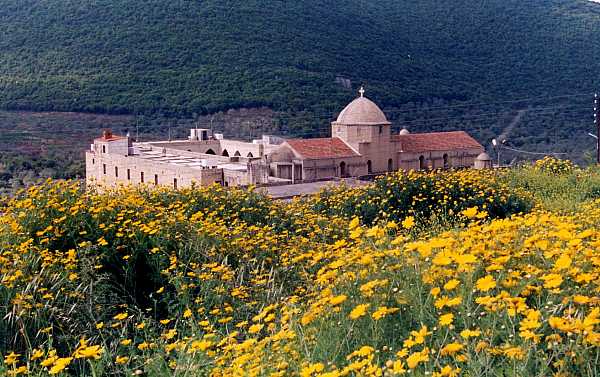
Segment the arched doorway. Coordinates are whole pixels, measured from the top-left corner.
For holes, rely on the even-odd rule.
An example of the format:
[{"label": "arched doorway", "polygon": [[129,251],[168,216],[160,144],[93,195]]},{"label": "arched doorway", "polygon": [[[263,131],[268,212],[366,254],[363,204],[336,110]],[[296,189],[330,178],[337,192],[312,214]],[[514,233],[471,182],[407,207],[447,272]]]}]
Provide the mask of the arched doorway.
[{"label": "arched doorway", "polygon": [[212,149],[208,149],[205,153],[206,154],[212,155],[216,155],[216,154]]},{"label": "arched doorway", "polygon": [[393,159],[389,158],[391,159],[388,159],[388,171],[390,172],[394,170],[393,167]]},{"label": "arched doorway", "polygon": [[444,154],[443,157],[443,167],[444,169],[448,169],[449,167],[449,161],[448,154]]},{"label": "arched doorway", "polygon": [[238,151],[237,150],[234,154],[234,156],[239,157],[241,156],[241,153]]},{"label": "arched doorway", "polygon": [[222,152],[222,156],[230,157],[229,156],[229,154],[227,150],[225,148]]},{"label": "arched doorway", "polygon": [[372,164],[371,160],[368,160],[367,163],[367,168],[368,174],[371,174],[372,172]]},{"label": "arched doorway", "polygon": [[419,159],[419,170],[424,170],[425,168],[425,160],[424,156],[420,156]]},{"label": "arched doorway", "polygon": [[253,156],[252,152],[249,152],[247,156],[248,158],[252,158]]},{"label": "arched doorway", "polygon": [[339,166],[340,166],[340,177],[345,177],[347,173],[346,170],[346,163],[342,161]]}]

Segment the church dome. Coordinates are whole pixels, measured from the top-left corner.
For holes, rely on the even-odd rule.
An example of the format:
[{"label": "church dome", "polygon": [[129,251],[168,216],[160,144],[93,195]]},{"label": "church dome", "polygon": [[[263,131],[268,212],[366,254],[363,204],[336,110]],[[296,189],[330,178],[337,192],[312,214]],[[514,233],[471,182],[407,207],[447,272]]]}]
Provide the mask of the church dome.
[{"label": "church dome", "polygon": [[337,123],[347,125],[381,125],[390,124],[382,110],[373,102],[361,95],[345,107],[339,115],[337,119]]},{"label": "church dome", "polygon": [[399,133],[399,135],[407,135],[411,133],[405,128],[403,128]]},{"label": "church dome", "polygon": [[491,157],[486,153],[484,152],[480,154],[475,158],[479,161],[491,161]]}]

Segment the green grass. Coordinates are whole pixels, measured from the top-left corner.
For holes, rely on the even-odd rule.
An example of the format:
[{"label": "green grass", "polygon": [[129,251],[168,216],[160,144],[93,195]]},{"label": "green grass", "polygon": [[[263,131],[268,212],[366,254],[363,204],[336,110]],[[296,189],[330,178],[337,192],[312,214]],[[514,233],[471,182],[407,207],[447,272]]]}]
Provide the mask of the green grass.
[{"label": "green grass", "polygon": [[[600,83],[590,72],[600,68],[598,56],[600,42],[593,31],[600,25],[600,7],[585,0],[455,0],[451,2],[399,0],[361,1],[357,0],[285,2],[267,0],[227,1],[183,1],[67,0],[5,0],[0,11],[0,107],[7,109],[160,114],[178,117],[212,113],[233,108],[254,108],[263,106],[282,112],[278,119],[286,133],[307,136],[326,135],[330,120],[356,95],[359,85],[366,84],[367,94],[385,108],[398,127],[407,125],[412,131],[466,129],[486,143],[510,125],[518,110],[527,110],[509,138],[516,144],[570,152],[593,148],[585,133],[589,131],[593,92]],[[335,83],[338,76],[351,80],[351,89]],[[464,103],[501,103],[496,105],[463,107]],[[552,100],[546,97],[581,94]]]},{"label": "green grass", "polygon": [[591,166],[584,169],[580,169],[562,174],[554,174],[542,171],[538,171],[529,167],[522,167],[507,170],[504,178],[511,187],[525,190],[533,195],[538,205],[550,211],[562,213],[571,213],[581,208],[582,205],[593,199],[600,198],[600,167],[596,166]]}]

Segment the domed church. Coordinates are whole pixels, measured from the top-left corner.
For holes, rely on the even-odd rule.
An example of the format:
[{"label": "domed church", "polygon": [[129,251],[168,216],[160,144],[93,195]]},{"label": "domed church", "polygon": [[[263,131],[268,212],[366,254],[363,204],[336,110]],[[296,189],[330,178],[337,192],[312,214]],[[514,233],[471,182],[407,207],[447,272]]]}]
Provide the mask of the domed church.
[{"label": "domed church", "polygon": [[385,173],[397,170],[418,170],[457,167],[473,167],[478,155],[484,152],[484,147],[464,131],[421,133],[411,133],[404,128],[399,134],[391,134],[391,124],[383,112],[375,103],[364,96],[364,89],[361,88],[359,97],[346,106],[331,125],[331,138],[297,139],[287,139],[279,149],[270,154],[270,176],[295,182],[320,180],[338,177],[351,177]]}]

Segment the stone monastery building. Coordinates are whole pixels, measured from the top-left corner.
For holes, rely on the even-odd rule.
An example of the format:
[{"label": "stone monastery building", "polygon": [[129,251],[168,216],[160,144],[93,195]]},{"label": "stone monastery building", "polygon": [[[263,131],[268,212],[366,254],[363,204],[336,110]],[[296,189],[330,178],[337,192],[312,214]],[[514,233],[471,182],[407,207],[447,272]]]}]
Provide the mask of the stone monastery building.
[{"label": "stone monastery building", "polygon": [[409,133],[405,128],[398,134],[391,134],[391,124],[378,106],[364,96],[364,91],[361,87],[360,95],[345,108],[331,125],[332,138],[298,139],[284,139],[266,135],[261,139],[248,142],[224,139],[222,134],[212,134],[208,129],[192,129],[188,140],[144,142],[134,143],[131,138],[112,135],[110,131],[105,131],[102,137],[94,140],[90,150],[86,152],[86,179],[88,184],[114,185],[119,183],[165,185],[176,188],[190,185],[194,182],[199,185],[221,184],[226,186],[284,184],[289,184],[347,177],[355,177],[401,170],[417,170],[456,167],[491,167],[491,162],[481,145],[464,131],[425,133]]}]

